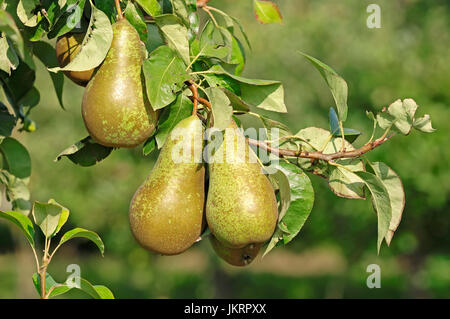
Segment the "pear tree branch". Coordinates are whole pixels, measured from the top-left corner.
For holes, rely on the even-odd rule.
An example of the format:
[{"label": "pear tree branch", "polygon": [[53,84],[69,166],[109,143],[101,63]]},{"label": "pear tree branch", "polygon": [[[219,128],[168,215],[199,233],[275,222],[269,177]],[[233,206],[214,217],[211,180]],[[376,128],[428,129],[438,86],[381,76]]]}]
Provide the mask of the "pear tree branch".
[{"label": "pear tree branch", "polygon": [[211,0],[197,0],[197,8],[202,8],[208,5],[206,4]]},{"label": "pear tree branch", "polygon": [[[250,145],[253,145],[266,150],[280,157],[287,157],[308,158],[314,160],[321,160],[333,163],[335,159],[350,158],[357,158],[381,145],[390,139],[390,138],[395,135],[387,136],[388,131],[387,130],[383,136],[375,140],[369,142],[357,149],[349,151],[342,150],[338,152],[333,153],[325,154],[321,151],[310,152],[306,151],[299,151],[286,149],[282,149],[271,147],[267,142],[246,138],[246,139]],[[211,103],[207,100],[200,97],[197,98],[193,97],[189,97],[193,100],[197,99],[199,103],[204,105],[210,109],[212,108]]]}]

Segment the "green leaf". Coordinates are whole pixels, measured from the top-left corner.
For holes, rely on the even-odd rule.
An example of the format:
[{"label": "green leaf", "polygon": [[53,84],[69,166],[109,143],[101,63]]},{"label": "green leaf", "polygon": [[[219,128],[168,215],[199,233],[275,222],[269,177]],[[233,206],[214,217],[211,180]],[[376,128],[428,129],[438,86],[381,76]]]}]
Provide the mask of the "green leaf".
[{"label": "green leaf", "polygon": [[3,88],[6,96],[11,105],[16,111],[16,113],[19,113],[18,107],[18,103],[20,99],[28,93],[32,88],[34,84],[36,76],[35,72],[29,65],[25,63],[21,60],[17,68],[13,72],[12,70],[11,76],[3,80]]},{"label": "green leaf", "polygon": [[289,234],[283,234],[283,243],[286,244],[290,242],[299,233],[310,213],[312,209],[314,201],[314,191],[309,177],[298,167],[290,163],[282,162],[281,161],[278,168],[288,177],[291,193],[290,197],[291,201],[288,209],[285,215],[281,220],[281,223],[284,223],[289,231]]},{"label": "green leaf", "polygon": [[284,89],[280,81],[261,80],[249,79],[231,74],[218,65],[215,65],[206,72],[216,74],[224,74],[229,76],[240,83],[242,95],[242,98],[247,104],[261,108],[266,110],[284,113],[287,111],[284,101]]},{"label": "green leaf", "polygon": [[[51,288],[56,285],[59,285],[52,277],[47,271],[45,281],[45,292],[48,293]],[[39,274],[38,273],[34,273],[32,276],[32,280],[38,294],[41,295],[41,279]]]},{"label": "green leaf", "polygon": [[169,134],[178,123],[182,120],[188,117],[192,114],[193,104],[191,100],[183,94],[179,94],[176,100],[165,109],[160,117],[158,124],[158,131],[155,137],[159,149],[163,146]]},{"label": "green leaf", "polygon": [[347,169],[340,167],[332,167],[328,182],[331,189],[337,196],[346,198],[355,199],[365,199],[364,184],[359,177],[352,172]]},{"label": "green leaf", "polygon": [[221,89],[213,87],[210,87],[205,90],[212,107],[212,110],[214,122],[214,127],[220,130],[223,130],[227,128],[230,122],[232,117],[233,111],[230,101],[225,93]]},{"label": "green leaf", "polygon": [[378,217],[378,230],[377,249],[378,253],[379,253],[383,239],[384,239],[388,232],[392,216],[392,212],[390,200],[388,191],[384,185],[381,179],[375,175],[367,172],[359,171],[361,172],[355,172],[354,174],[358,175],[366,185],[370,192],[372,196],[372,202]]},{"label": "green leaf", "polygon": [[17,15],[23,24],[28,27],[33,27],[37,25],[42,18],[40,11],[39,10],[36,14],[34,13],[40,4],[39,0],[19,0],[16,11]]},{"label": "green leaf", "polygon": [[278,221],[282,221],[280,220],[285,216],[286,212],[288,209],[291,201],[291,197],[290,186],[289,181],[287,177],[281,170],[277,169],[275,173],[270,175],[271,179],[275,180],[279,193],[280,200],[279,211]]},{"label": "green leaf", "polygon": [[95,68],[103,62],[107,54],[113,39],[113,31],[109,20],[106,14],[102,11],[91,5],[92,10],[90,23],[86,34],[79,51],[72,61],[62,68],[58,67],[51,68],[48,70],[52,72],[65,71],[83,71]]},{"label": "green leaf", "polygon": [[31,246],[34,247],[35,243],[34,242],[34,234],[35,234],[33,225],[30,219],[21,213],[20,212],[12,211],[8,211],[4,212],[0,211],[0,217],[6,219],[10,221],[19,227],[26,237]]},{"label": "green leaf", "polygon": [[50,204],[60,207],[61,211],[61,214],[56,228],[53,234],[53,236],[57,234],[65,223],[67,222],[70,212],[67,208],[63,206],[58,203],[53,199],[51,199],[47,202]]},{"label": "green leaf", "polygon": [[[387,111],[383,110],[381,113],[377,114],[377,121],[379,126],[383,129],[387,129],[391,127],[396,131],[404,135],[408,135],[415,124],[417,120],[415,120],[415,114],[418,107],[416,103],[413,99],[405,99],[402,101],[399,99],[394,102],[388,107]],[[431,126],[431,122],[429,125]]]},{"label": "green leaf", "polygon": [[198,55],[208,57],[213,57],[221,60],[225,62],[229,63],[230,61],[232,50],[232,36],[230,32],[226,29],[221,27],[216,27],[209,19],[205,25],[200,35],[199,40],[199,51]]},{"label": "green leaf", "polygon": [[265,255],[278,245],[286,245],[297,236],[310,214],[314,203],[314,191],[310,179],[300,168],[293,164],[286,162],[280,162],[277,167],[287,178],[289,182],[290,194],[290,203],[286,212],[279,222],[277,228],[264,253]]},{"label": "green leaf", "polygon": [[104,251],[104,245],[101,239],[97,233],[81,228],[75,228],[65,233],[60,240],[59,245],[59,246],[70,240],[74,238],[86,238],[90,240],[96,244],[100,251],[103,257]]},{"label": "green leaf", "polygon": [[162,14],[162,9],[160,5],[157,0],[136,0],[136,1],[142,8],[146,13],[153,17],[154,17],[158,16]]},{"label": "green leaf", "polygon": [[153,24],[147,24],[148,38],[146,43],[146,47],[149,54],[150,53],[160,46],[165,45],[165,42],[163,38],[157,25]]},{"label": "green leaf", "polygon": [[[334,136],[342,136],[341,129],[340,131],[339,121],[335,110],[331,106],[329,113],[329,120],[330,130]],[[345,139],[351,143],[353,143],[358,137],[358,136],[362,134],[360,131],[354,129],[344,128],[343,130]]]},{"label": "green leaf", "polygon": [[184,82],[190,78],[185,70],[185,66],[182,60],[176,55],[174,51],[167,46],[161,46],[152,52],[148,60],[144,61],[143,69],[147,91],[147,95],[154,110],[161,109],[174,101],[178,92],[182,89]]},{"label": "green leaf", "polygon": [[146,156],[153,152],[156,148],[156,140],[155,136],[151,136],[144,144],[143,149],[143,155]]},{"label": "green leaf", "polygon": [[316,68],[320,72],[322,76],[325,80],[332,94],[335,101],[337,107],[339,120],[343,122],[347,119],[347,110],[348,108],[347,103],[348,87],[346,81],[341,77],[331,68],[327,65],[315,58],[304,53],[298,52],[310,61]]},{"label": "green leaf", "polygon": [[56,235],[67,220],[69,215],[69,210],[56,202],[51,198],[48,203],[44,203],[36,201],[33,206],[32,214],[34,219],[35,223],[39,226],[46,238],[50,238]]},{"label": "green leaf", "polygon": [[229,99],[232,106],[234,110],[239,111],[247,112],[251,109],[249,109],[249,105],[233,92],[232,92],[227,89],[222,89]]},{"label": "green leaf", "polygon": [[405,204],[405,195],[402,183],[398,175],[389,167],[385,164],[381,162],[372,162],[374,163],[369,163],[378,178],[382,181],[388,192],[390,200],[392,215],[390,222],[389,229],[385,237],[387,245],[389,246],[396,230],[400,223]]},{"label": "green leaf", "polygon": [[[83,17],[83,11],[85,6],[86,0],[68,0],[65,4],[61,6],[62,10],[62,14],[58,17],[54,25],[50,31],[47,36],[50,39],[61,36],[75,29],[78,29],[77,25],[79,25],[82,30],[86,26]],[[107,1],[100,1],[98,8],[101,9],[100,4],[107,3]]]},{"label": "green leaf", "polygon": [[[0,70],[1,70],[5,72],[9,75],[11,74],[11,70],[15,70],[17,67],[19,63],[19,59],[15,51],[11,45],[6,37],[0,37]],[[0,34],[1,36],[1,31]]]},{"label": "green leaf", "polygon": [[126,8],[124,12],[125,18],[134,26],[137,31],[139,35],[141,40],[145,43],[147,40],[148,35],[147,26],[145,22],[144,23],[144,18],[140,10],[130,1],[129,1]]},{"label": "green leaf", "polygon": [[[65,283],[61,284],[56,282],[51,276],[50,274],[46,273],[46,293],[48,293],[52,287],[53,289],[49,296],[51,298],[66,293],[72,289],[78,289],[88,294],[92,297],[96,299],[114,299],[114,295],[106,286],[100,285],[93,285],[85,279],[80,277],[73,279],[78,279],[80,283],[80,287],[75,287],[70,286]],[[33,282],[38,293],[40,295],[41,286],[40,277],[36,272],[32,277]]]},{"label": "green leaf", "polygon": [[0,152],[2,153],[4,160],[4,168],[12,174],[19,178],[25,178],[31,176],[31,161],[30,156],[26,148],[19,142],[15,139],[10,137],[6,137],[0,145]]},{"label": "green leaf", "polygon": [[215,87],[225,89],[229,91],[235,95],[237,97],[241,95],[240,83],[227,75],[223,74],[204,74],[204,77],[210,87]]},{"label": "green leaf", "polygon": [[19,30],[11,15],[7,12],[3,10],[0,10],[0,32],[2,32],[13,42],[16,49],[22,59],[24,59],[24,42]]},{"label": "green leaf", "polygon": [[176,16],[172,14],[165,14],[158,16],[154,17],[156,23],[161,30],[167,40],[170,47],[178,52],[178,54],[183,60],[186,65],[189,65],[190,61],[189,47],[188,32],[187,28],[183,25],[182,21]]},{"label": "green leaf", "polygon": [[[47,67],[58,65],[58,62],[56,56],[56,52],[54,48],[50,44],[45,42],[40,41],[33,44],[33,51],[37,58]],[[57,97],[61,107],[64,109],[63,99],[64,75],[63,73],[57,73],[49,72]]]},{"label": "green leaf", "polygon": [[[4,104],[0,102],[0,136],[2,136],[7,137],[11,135],[12,131],[16,124],[16,119],[14,115],[10,114],[7,108]],[[1,139],[0,142],[1,144]]]},{"label": "green leaf", "polygon": [[254,9],[254,13],[258,21],[262,24],[278,23],[282,23],[282,18],[281,13],[276,4],[271,1],[265,0],[254,0],[253,3]]},{"label": "green leaf", "polygon": [[0,183],[4,184],[6,188],[5,191],[7,200],[12,203],[13,210],[17,211],[25,215],[28,215],[31,208],[31,204],[29,202],[30,197],[30,193],[28,187],[27,187],[29,179],[21,179],[11,174],[5,170],[0,170]]},{"label": "green leaf", "polygon": [[409,134],[411,130],[414,118],[415,113],[417,108],[417,104],[413,100],[409,99],[405,99],[403,102],[399,99],[393,103],[388,107],[388,111],[390,115],[394,117],[394,127],[401,133],[405,135]]},{"label": "green leaf", "polygon": [[432,126],[431,120],[429,115],[427,114],[426,113],[423,117],[416,119],[415,119],[413,124],[414,128],[422,132],[427,133],[431,133],[435,131],[435,130]]},{"label": "green leaf", "polygon": [[63,151],[56,157],[55,162],[61,160],[62,156],[67,156],[72,162],[81,166],[86,167],[94,165],[106,158],[112,152],[113,148],[104,146],[96,143],[93,140],[90,136],[89,136],[74,144]]}]

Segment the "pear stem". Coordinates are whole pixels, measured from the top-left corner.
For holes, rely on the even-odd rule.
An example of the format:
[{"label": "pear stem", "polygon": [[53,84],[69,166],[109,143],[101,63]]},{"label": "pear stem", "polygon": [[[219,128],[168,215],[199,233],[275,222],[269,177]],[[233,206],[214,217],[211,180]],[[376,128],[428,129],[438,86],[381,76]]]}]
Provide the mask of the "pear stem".
[{"label": "pear stem", "polygon": [[198,90],[193,80],[188,80],[190,81],[187,81],[188,88],[190,89],[193,95],[193,108],[192,115],[194,115],[196,114],[198,109],[198,105],[199,99]]},{"label": "pear stem", "polygon": [[[346,158],[357,158],[381,145],[395,135],[385,136],[388,134],[384,134],[383,136],[373,141],[367,143],[361,147],[357,149],[349,151],[342,151],[334,153],[326,154],[320,151],[313,152],[303,151],[298,151],[286,149],[280,149],[269,146],[265,141],[261,141],[247,138],[248,143],[266,150],[280,157],[287,157],[308,158],[312,160],[321,160],[332,163],[337,159]],[[198,96],[197,100],[202,104],[211,109],[211,103],[207,100]],[[191,99],[195,101],[195,96]]]},{"label": "pear stem", "polygon": [[120,0],[115,0],[115,3],[117,11],[119,18],[119,19],[123,19],[124,18],[122,10],[120,4]]}]

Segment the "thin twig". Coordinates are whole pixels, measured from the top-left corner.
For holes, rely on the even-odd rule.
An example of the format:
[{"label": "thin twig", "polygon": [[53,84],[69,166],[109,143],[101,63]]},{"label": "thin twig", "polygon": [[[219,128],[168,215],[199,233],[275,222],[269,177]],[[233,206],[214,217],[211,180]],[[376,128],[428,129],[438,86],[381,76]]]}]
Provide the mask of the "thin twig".
[{"label": "thin twig", "polygon": [[266,142],[251,139],[247,139],[250,144],[259,147],[268,151],[278,156],[283,157],[289,157],[308,158],[316,160],[322,160],[328,162],[332,161],[336,159],[347,158],[357,158],[379,146],[391,138],[392,137],[382,137],[370,143],[368,143],[357,149],[350,151],[342,151],[334,153],[326,154],[319,152],[297,151],[285,149],[281,149],[270,147]]},{"label": "thin twig", "polygon": [[190,80],[188,81],[187,82],[188,88],[190,89],[193,95],[193,108],[192,115],[194,115],[197,113],[199,98],[197,87],[195,85],[194,81]]},{"label": "thin twig", "polygon": [[209,7],[206,6],[202,7],[203,10],[204,11],[209,15],[215,26],[215,27],[219,27],[219,26],[214,16],[208,8]]},{"label": "thin twig", "polygon": [[115,0],[115,3],[117,11],[119,18],[119,19],[123,19],[124,18],[122,10],[120,4],[120,0]]},{"label": "thin twig", "polygon": [[[357,158],[379,146],[390,139],[390,138],[395,135],[387,136],[389,130],[386,130],[385,134],[381,137],[375,140],[368,143],[357,149],[349,151],[345,151],[345,150],[333,153],[328,154],[318,151],[313,152],[303,151],[298,151],[286,149],[281,149],[272,147],[266,142],[247,138],[248,143],[266,150],[280,157],[288,157],[307,158],[315,160],[322,160],[328,162],[343,158]],[[211,103],[207,100],[203,98],[199,97],[197,101],[211,109]]]},{"label": "thin twig", "polygon": [[211,0],[197,0],[197,8],[202,8],[208,5],[206,4]]}]

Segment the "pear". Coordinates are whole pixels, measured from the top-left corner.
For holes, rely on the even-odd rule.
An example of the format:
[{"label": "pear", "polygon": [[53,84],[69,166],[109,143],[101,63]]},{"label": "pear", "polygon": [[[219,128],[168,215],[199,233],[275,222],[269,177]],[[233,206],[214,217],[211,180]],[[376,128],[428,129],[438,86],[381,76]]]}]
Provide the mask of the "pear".
[{"label": "pear", "polygon": [[238,129],[233,119],[225,131],[223,141],[209,160],[209,187],[206,206],[206,219],[211,232],[222,245],[231,248],[242,248],[251,244],[261,244],[268,240],[272,235],[276,226],[278,215],[276,198],[272,185],[264,173],[255,153],[249,146],[241,131]]},{"label": "pear", "polygon": [[157,114],[152,108],[145,92],[143,75],[141,71],[143,60],[143,52],[138,33],[132,25],[125,19],[121,19],[112,25],[113,33],[112,44],[104,61],[92,79],[86,87],[82,103],[82,115],[87,129],[93,139],[100,144],[111,147],[134,147],[144,142],[154,132],[157,120]]},{"label": "pear", "polygon": [[202,124],[198,117],[194,115],[179,122],[168,136],[155,165],[149,176],[136,192],[131,202],[129,215],[131,230],[135,238],[140,245],[149,250],[164,255],[172,255],[181,253],[194,244],[200,236],[204,225],[204,213],[205,191],[204,186],[205,170],[202,160],[202,139],[203,129]]},{"label": "pear", "polygon": [[[85,35],[85,33],[68,33],[58,38],[55,47],[57,60],[60,67],[64,67],[73,60],[73,58],[77,55],[79,51]],[[86,86],[92,77],[95,69],[84,71],[64,71],[64,74],[71,80],[75,83],[81,86]]]},{"label": "pear", "polygon": [[211,234],[210,238],[210,242],[214,250],[218,256],[231,265],[236,266],[246,266],[250,264],[254,260],[258,254],[262,244],[251,244],[242,248],[230,248],[226,247],[221,243],[213,236]]}]

